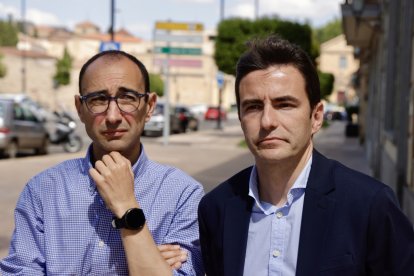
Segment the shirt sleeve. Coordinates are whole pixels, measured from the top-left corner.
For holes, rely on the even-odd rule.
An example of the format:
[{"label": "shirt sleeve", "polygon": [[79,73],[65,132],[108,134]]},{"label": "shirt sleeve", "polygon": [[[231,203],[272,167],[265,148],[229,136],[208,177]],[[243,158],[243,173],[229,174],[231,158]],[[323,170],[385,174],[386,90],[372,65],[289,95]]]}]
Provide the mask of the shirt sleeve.
[{"label": "shirt sleeve", "polygon": [[179,244],[184,249],[188,251],[188,257],[187,261],[183,263],[182,267],[178,270],[174,270],[174,275],[204,275],[199,238],[199,231],[197,217],[197,210],[199,202],[204,194],[203,188],[199,185],[192,185],[185,190],[181,196],[171,225],[167,235],[163,243]]},{"label": "shirt sleeve", "polygon": [[43,252],[44,252],[44,233],[42,212],[41,203],[39,199],[30,187],[30,182],[24,189],[18,200],[14,215],[15,217],[15,229],[13,233],[8,256],[1,260],[0,265],[0,274],[4,276],[9,275],[45,275],[45,260]]},{"label": "shirt sleeve", "polygon": [[367,261],[367,275],[414,275],[414,233],[413,226],[402,212],[400,208],[393,192],[389,187],[385,187],[376,193],[372,206],[370,207],[369,230],[368,250]]}]

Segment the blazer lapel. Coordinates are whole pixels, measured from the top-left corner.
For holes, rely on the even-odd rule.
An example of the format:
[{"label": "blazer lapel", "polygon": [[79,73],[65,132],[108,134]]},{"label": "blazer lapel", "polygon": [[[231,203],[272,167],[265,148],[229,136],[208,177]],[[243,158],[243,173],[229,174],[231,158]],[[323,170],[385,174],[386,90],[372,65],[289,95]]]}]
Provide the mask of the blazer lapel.
[{"label": "blazer lapel", "polygon": [[305,194],[300,236],[296,276],[317,275],[321,256],[323,248],[324,239],[328,225],[329,225],[333,215],[335,200],[328,196],[334,189],[334,185],[333,180],[330,176],[330,169],[328,160],[315,150],[313,153],[313,157],[311,171],[309,177]]},{"label": "blazer lapel", "polygon": [[[244,263],[247,243],[248,231],[253,201],[249,197],[246,193],[239,194],[229,200],[226,204],[224,223],[223,246],[223,251],[224,275],[229,276],[234,276],[243,275]],[[238,184],[244,186],[249,184],[241,183]]]}]

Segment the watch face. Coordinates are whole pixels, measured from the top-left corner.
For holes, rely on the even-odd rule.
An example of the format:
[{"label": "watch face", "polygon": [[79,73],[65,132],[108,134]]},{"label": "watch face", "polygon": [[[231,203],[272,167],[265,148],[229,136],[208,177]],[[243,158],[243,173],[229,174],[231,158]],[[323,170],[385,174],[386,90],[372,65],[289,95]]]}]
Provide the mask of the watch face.
[{"label": "watch face", "polygon": [[142,210],[143,209],[134,208],[129,210],[128,211],[125,217],[125,219],[126,227],[129,229],[138,229],[142,227],[145,223],[145,216]]}]

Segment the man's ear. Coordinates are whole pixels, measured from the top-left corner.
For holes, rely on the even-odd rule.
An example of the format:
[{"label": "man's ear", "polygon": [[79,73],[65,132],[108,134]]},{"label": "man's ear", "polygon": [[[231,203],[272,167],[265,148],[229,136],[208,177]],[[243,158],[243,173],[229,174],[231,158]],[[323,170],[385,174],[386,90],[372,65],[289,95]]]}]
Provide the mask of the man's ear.
[{"label": "man's ear", "polygon": [[146,103],[147,110],[145,116],[145,122],[148,122],[150,119],[155,109],[157,100],[157,96],[155,92],[151,92],[148,94],[147,105]]},{"label": "man's ear", "polygon": [[81,121],[82,122],[84,123],[83,115],[83,111],[82,104],[80,100],[80,96],[79,95],[75,95],[74,97],[76,109],[79,117]]},{"label": "man's ear", "polygon": [[319,102],[314,108],[312,112],[311,118],[312,124],[312,135],[313,135],[319,131],[322,126],[323,122],[323,109],[324,111],[323,103],[321,102]]}]

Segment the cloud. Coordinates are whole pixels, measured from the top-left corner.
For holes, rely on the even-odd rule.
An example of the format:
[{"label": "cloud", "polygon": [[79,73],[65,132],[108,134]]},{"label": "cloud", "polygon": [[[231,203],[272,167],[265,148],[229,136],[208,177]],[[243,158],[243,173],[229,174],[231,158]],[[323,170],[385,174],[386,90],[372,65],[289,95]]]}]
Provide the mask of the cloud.
[{"label": "cloud", "polygon": [[14,19],[19,19],[20,17],[20,11],[18,10],[14,7],[10,6],[0,3],[0,18],[6,18],[11,15]]},{"label": "cloud", "polygon": [[[296,1],[288,0],[267,1],[261,0],[257,0],[259,17],[277,15],[283,19],[293,20],[302,22],[309,20],[314,25],[318,25],[323,24],[332,19],[340,16],[340,4],[344,0],[294,0]],[[253,19],[255,15],[255,4],[256,0],[239,0],[232,6],[226,8],[225,15],[227,17],[240,17]]]},{"label": "cloud", "polygon": [[208,3],[212,3],[216,1],[217,0],[173,0],[173,2],[182,3],[196,3],[194,4],[203,3],[201,4]]},{"label": "cloud", "polygon": [[[26,16],[26,21],[28,21],[38,25],[50,25],[54,26],[58,25],[62,25],[62,23],[57,16],[51,13],[39,10],[39,9],[30,8],[26,10],[25,18]],[[7,18],[11,14],[15,20],[21,20],[22,17],[21,10],[19,10],[15,7],[6,5],[0,3],[0,18]]]},{"label": "cloud", "polygon": [[28,9],[26,16],[27,20],[32,22],[36,24],[37,25],[51,25],[53,26],[62,25],[62,23],[56,15],[36,9]]}]

